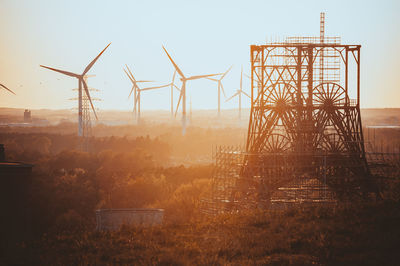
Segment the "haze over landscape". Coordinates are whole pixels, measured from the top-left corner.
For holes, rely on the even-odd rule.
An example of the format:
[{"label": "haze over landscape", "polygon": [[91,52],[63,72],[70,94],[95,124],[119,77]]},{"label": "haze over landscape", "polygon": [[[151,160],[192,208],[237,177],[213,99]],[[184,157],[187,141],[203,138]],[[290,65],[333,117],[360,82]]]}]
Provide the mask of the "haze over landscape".
[{"label": "haze over landscape", "polygon": [[0,117],[0,265],[400,265],[400,221],[400,95],[398,75],[400,68],[400,1],[347,1],[195,0],[105,1],[0,0]]}]

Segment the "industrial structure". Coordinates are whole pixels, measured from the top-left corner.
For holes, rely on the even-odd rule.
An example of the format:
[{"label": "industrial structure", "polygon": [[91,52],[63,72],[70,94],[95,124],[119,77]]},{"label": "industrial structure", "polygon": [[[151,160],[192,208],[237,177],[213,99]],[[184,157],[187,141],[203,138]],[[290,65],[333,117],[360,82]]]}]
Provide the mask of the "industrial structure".
[{"label": "industrial structure", "polygon": [[295,203],[333,203],[337,201],[363,199],[379,195],[367,161],[360,112],[360,75],[361,45],[342,45],[339,37],[325,37],[325,15],[321,12],[320,37],[288,37],[284,41],[260,45],[250,45],[251,63],[251,108],[247,139],[245,148],[221,147],[215,150],[215,167],[212,194],[208,201],[206,210],[213,213],[239,209],[280,207]]},{"label": "industrial structure", "polygon": [[25,109],[24,112],[24,123],[30,123],[32,122],[31,111],[32,110]]},{"label": "industrial structure", "polygon": [[[92,100],[90,94],[89,89],[86,82],[85,77],[87,78],[87,74],[92,67],[99,58],[109,46],[112,43],[109,43],[87,66],[82,73],[83,74],[78,74],[41,65],[40,66],[47,69],[78,79],[78,136],[80,139],[80,143],[81,149],[87,151],[87,146],[90,128],[90,118],[87,111],[85,117],[83,114],[84,108],[83,103],[84,105],[84,97],[87,97],[86,104],[90,103],[91,108],[94,114],[96,119],[98,119]],[[82,84],[84,88],[84,93],[82,90]]]},{"label": "industrial structure", "polygon": [[[90,114],[91,104],[90,106],[90,101],[99,101],[102,99],[90,96],[90,99],[88,96],[85,91],[82,94],[82,137],[80,143],[80,148],[84,151],[89,151],[90,149],[90,140],[93,135],[92,134],[92,123]],[[88,79],[89,77],[93,77],[96,75],[84,75],[83,79],[87,86],[88,85],[88,91],[91,92],[95,91],[99,91],[100,90],[90,87],[88,84]],[[79,98],[73,98],[70,100],[78,100],[79,102]],[[80,88],[73,89],[77,91],[80,90],[78,89]]]}]

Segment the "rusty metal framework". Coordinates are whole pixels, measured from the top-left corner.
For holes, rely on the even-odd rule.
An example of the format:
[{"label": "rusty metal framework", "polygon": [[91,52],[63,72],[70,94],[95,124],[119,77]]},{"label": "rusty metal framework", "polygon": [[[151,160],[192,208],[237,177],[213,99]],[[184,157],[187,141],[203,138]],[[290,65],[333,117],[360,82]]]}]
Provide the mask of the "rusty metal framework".
[{"label": "rusty metal framework", "polygon": [[[340,45],[334,38],[332,44],[327,40],[323,43],[313,43],[311,38],[292,38],[284,43],[251,46],[252,107],[250,117],[246,150],[240,174],[240,188],[235,200],[245,199],[249,190],[255,191],[255,201],[271,202],[273,194],[289,184],[299,187],[304,187],[303,183],[319,182],[331,189],[337,198],[346,199],[365,196],[374,190],[370,177],[370,171],[366,160],[360,112],[360,45]],[[340,68],[344,73],[344,81],[340,80]],[[264,165],[268,165],[272,169],[265,171]],[[350,99],[351,94],[356,98]],[[322,53],[325,58],[321,60]]]},{"label": "rusty metal framework", "polygon": [[[203,199],[203,212],[210,214],[214,214],[234,211],[248,209],[260,208],[281,209],[296,203],[321,204],[335,204],[337,200],[335,195],[338,193],[346,194],[346,191],[335,191],[327,185],[327,179],[335,164],[340,160],[343,165],[347,163],[345,158],[332,158],[326,153],[314,154],[315,161],[317,165],[307,165],[295,154],[276,153],[252,154],[247,152],[240,147],[218,147],[213,154],[215,162],[215,166],[213,176],[211,194],[207,198]],[[242,174],[245,160],[250,160],[254,164],[246,166],[248,170],[252,171],[252,179],[244,178]]]},{"label": "rusty metal framework", "polygon": [[376,186],[372,180],[366,157],[360,110],[360,45],[342,45],[337,37],[325,37],[322,42],[320,38],[288,37],[285,42],[251,46],[251,108],[246,149],[218,148],[215,154],[216,164],[213,181],[212,195],[208,210],[213,213],[229,210],[281,207],[293,203],[333,203],[337,201],[361,199],[377,194]]},{"label": "rusty metal framework", "polygon": [[322,204],[335,204],[339,201],[351,201],[380,197],[380,187],[387,184],[385,179],[400,181],[400,145],[391,152],[376,149],[375,136],[373,144],[369,141],[370,133],[366,142],[364,140],[360,109],[360,73],[361,45],[342,45],[339,37],[325,37],[325,13],[320,14],[320,37],[288,37],[282,42],[274,42],[264,45],[250,45],[251,71],[251,110],[246,144],[245,148],[237,147],[218,147],[214,153],[215,165],[212,182],[211,195],[203,201],[203,211],[212,214],[257,208],[281,209],[299,203]]}]

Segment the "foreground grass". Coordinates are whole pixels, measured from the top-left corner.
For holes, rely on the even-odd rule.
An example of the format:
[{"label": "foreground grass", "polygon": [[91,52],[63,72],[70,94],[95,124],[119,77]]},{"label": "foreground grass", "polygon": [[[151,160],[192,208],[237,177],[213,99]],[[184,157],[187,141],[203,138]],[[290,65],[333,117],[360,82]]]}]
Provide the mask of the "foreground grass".
[{"label": "foreground grass", "polygon": [[49,265],[98,265],[121,264],[164,265],[244,265],[259,264],[284,265],[398,265],[400,257],[398,250],[400,242],[400,207],[398,203],[382,203],[359,206],[328,208],[297,208],[280,213],[254,212],[200,219],[186,224],[167,224],[161,227],[143,228],[125,227],[116,233],[74,230],[47,234],[40,240],[21,248],[20,253],[25,255],[18,257],[19,263]]}]

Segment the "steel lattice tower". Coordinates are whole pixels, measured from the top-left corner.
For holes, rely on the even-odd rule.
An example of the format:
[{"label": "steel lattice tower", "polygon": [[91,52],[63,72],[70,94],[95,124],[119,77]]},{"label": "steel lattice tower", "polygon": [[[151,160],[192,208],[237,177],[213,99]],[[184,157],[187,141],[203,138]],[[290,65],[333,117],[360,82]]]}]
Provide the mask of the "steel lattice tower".
[{"label": "steel lattice tower", "polygon": [[[92,136],[92,128],[90,112],[91,107],[90,104],[89,99],[85,91],[83,91],[82,94],[82,134],[80,138],[80,149],[84,151],[89,151],[90,149],[90,139]],[[87,85],[87,80],[89,77],[93,77],[95,75],[86,75],[85,74],[84,79]],[[93,101],[97,100],[99,99],[91,97]],[[87,90],[92,91],[96,89],[90,88]]]},{"label": "steel lattice tower", "polygon": [[[258,200],[269,197],[274,189],[298,179],[314,178],[323,179],[339,196],[348,198],[370,191],[368,178],[370,174],[365,156],[360,110],[360,45],[341,45],[333,39],[332,43],[321,43],[317,41],[313,44],[311,39],[289,38],[283,43],[251,46],[252,105],[251,109],[245,157],[241,172],[242,187],[256,191]],[[321,70],[320,61],[325,62],[323,77],[318,77],[318,70]],[[275,164],[274,168],[264,172],[264,164]],[[340,70],[342,66],[344,74],[344,82],[340,81]],[[335,63],[336,59],[340,60],[340,68]],[[322,54],[326,59],[317,61]],[[350,65],[355,66],[350,70]]]}]

